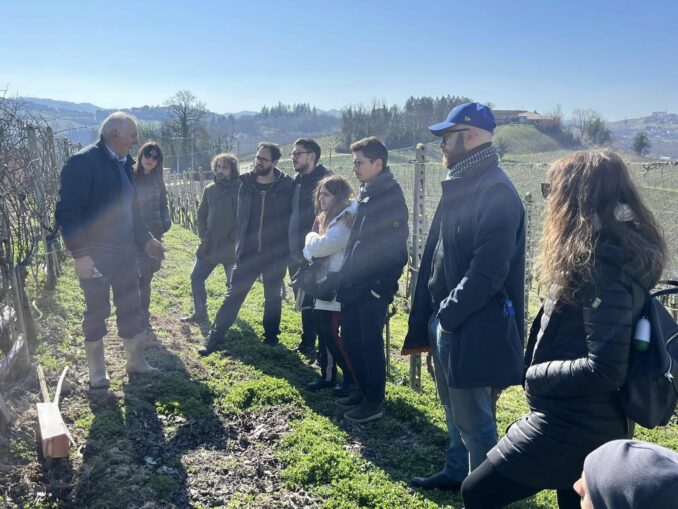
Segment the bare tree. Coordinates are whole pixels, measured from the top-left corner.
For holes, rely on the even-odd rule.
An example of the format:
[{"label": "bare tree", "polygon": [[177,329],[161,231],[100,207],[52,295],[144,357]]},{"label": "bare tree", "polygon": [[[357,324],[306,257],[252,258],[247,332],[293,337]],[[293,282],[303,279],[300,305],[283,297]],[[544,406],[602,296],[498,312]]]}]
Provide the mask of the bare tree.
[{"label": "bare tree", "polygon": [[[167,122],[170,132],[173,136],[179,138],[178,143],[171,143],[172,152],[177,155],[177,145],[182,156],[181,160],[183,161],[182,168],[176,168],[180,171],[184,170],[187,162],[195,150],[194,139],[202,120],[208,113],[205,104],[202,102],[188,90],[181,90],[163,103],[169,108],[169,118]],[[179,157],[176,162],[179,164]]]},{"label": "bare tree", "polygon": [[560,104],[557,104],[554,109],[551,110],[546,113],[546,116],[553,118],[555,128],[560,129],[562,128],[562,124],[563,116],[562,108]]},{"label": "bare tree", "polygon": [[593,122],[595,118],[599,118],[598,113],[594,110],[590,108],[576,108],[573,112],[572,116],[573,116],[575,128],[579,131],[579,138],[583,141],[588,126]]}]

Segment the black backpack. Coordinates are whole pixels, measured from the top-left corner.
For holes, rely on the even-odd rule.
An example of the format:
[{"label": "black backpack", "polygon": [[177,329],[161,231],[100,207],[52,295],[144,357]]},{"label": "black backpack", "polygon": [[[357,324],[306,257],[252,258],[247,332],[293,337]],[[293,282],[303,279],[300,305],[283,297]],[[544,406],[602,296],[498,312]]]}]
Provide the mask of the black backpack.
[{"label": "black backpack", "polygon": [[643,311],[643,316],[650,321],[650,342],[649,349],[643,352],[631,349],[628,373],[624,385],[620,388],[621,404],[626,415],[635,422],[646,428],[668,425],[678,404],[678,325],[671,315],[657,297],[674,294],[678,294],[678,281],[659,281],[660,284],[670,285],[674,287],[651,293]]}]

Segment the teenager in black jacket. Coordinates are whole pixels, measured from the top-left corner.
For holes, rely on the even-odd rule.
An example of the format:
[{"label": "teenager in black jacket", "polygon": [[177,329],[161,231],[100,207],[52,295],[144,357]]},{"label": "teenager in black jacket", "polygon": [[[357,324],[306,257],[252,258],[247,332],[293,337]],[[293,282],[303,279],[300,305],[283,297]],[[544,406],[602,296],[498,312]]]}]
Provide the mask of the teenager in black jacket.
[{"label": "teenager in black jacket", "polygon": [[581,472],[586,455],[604,443],[629,436],[633,428],[619,405],[617,391],[626,379],[633,328],[640,316],[648,291],[661,276],[666,260],[666,247],[660,230],[652,214],[642,201],[623,161],[612,152],[577,152],[554,163],[542,187],[547,203],[540,249],[538,277],[547,290],[547,298],[533,325],[528,342],[525,363],[524,387],[531,412],[514,423],[488,457],[462,484],[462,493],[466,509],[498,508],[546,489],[557,489],[560,508],[579,507],[579,496],[571,489]]},{"label": "teenager in black jacket", "polygon": [[345,258],[340,272],[337,299],[342,305],[341,327],[345,345],[360,391],[336,401],[337,405],[351,409],[343,415],[347,421],[361,423],[382,417],[385,388],[385,361],[383,335],[387,309],[398,288],[398,280],[407,261],[408,211],[402,191],[387,165],[388,151],[377,138],[371,137],[355,142],[351,147],[354,159],[354,172],[361,183],[357,209],[345,253]]}]

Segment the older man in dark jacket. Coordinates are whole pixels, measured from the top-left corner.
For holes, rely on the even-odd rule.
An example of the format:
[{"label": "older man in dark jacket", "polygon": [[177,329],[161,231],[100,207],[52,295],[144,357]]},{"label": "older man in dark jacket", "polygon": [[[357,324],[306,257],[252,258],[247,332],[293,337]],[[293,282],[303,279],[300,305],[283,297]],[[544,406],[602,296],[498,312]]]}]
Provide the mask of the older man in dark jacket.
[{"label": "older man in dark jacket", "polygon": [[263,317],[264,343],[272,347],[278,343],[282,299],[281,292],[282,282],[289,262],[289,245],[288,234],[293,188],[293,180],[276,167],[281,155],[278,145],[262,141],[258,146],[254,170],[241,176],[236,224],[235,252],[236,262],[230,287],[213,323],[204,347],[198,352],[202,355],[207,355],[219,349],[224,342],[226,332],[234,322],[241,306],[255,281],[261,275],[263,279],[265,304]]},{"label": "older man in dark jacket", "polygon": [[[317,142],[312,139],[300,138],[295,141],[291,155],[293,166],[297,174],[294,179],[294,189],[292,203],[292,215],[289,223],[290,261],[290,276],[294,275],[305,260],[303,256],[303,250],[306,236],[312,229],[316,214],[313,199],[315,190],[319,181],[333,173],[323,165],[318,163],[321,155],[321,149]],[[305,296],[301,303],[302,335],[297,350],[306,355],[315,356],[315,345],[316,333],[313,320],[313,299],[309,296]],[[295,286],[295,296],[299,290]]]},{"label": "older man in dark jacket", "polygon": [[103,338],[107,332],[105,321],[110,314],[110,293],[112,288],[116,309],[118,333],[122,339],[127,359],[127,373],[153,373],[159,371],[149,365],[144,358],[146,337],[139,290],[139,278],[137,260],[137,248],[144,249],[152,258],[161,259],[164,251],[161,243],[152,236],[141,219],[132,174],[133,158],[128,154],[131,147],[138,142],[136,121],[133,116],[117,111],[105,119],[101,128],[101,138],[96,144],[86,147],[69,159],[62,170],[58,202],[56,208],[56,220],[62,231],[65,242],[74,260],[74,267],[85,296],[85,310],[83,324],[90,386],[94,388],[108,387],[109,379],[105,368]]},{"label": "older man in dark jacket", "polygon": [[430,477],[415,477],[411,484],[426,489],[459,490],[465,477],[485,459],[487,453],[497,442],[493,389],[521,383],[523,356],[524,260],[525,239],[523,206],[514,186],[498,165],[498,157],[491,142],[495,121],[490,109],[479,103],[465,103],[453,109],[446,120],[429,128],[433,134],[442,137],[440,145],[449,176],[442,184],[442,198],[433,219],[420,267],[403,354],[432,351],[437,389],[445,410],[450,442],[444,470]]},{"label": "older man in dark jacket", "polygon": [[348,422],[363,423],[382,417],[385,391],[385,360],[383,334],[387,309],[398,289],[398,280],[407,261],[408,211],[402,191],[387,165],[388,151],[381,141],[373,136],[356,142],[350,147],[354,157],[354,172],[361,183],[358,205],[340,274],[337,299],[342,305],[341,329],[345,345],[360,391],[336,401],[337,405],[351,409],[343,415]]}]

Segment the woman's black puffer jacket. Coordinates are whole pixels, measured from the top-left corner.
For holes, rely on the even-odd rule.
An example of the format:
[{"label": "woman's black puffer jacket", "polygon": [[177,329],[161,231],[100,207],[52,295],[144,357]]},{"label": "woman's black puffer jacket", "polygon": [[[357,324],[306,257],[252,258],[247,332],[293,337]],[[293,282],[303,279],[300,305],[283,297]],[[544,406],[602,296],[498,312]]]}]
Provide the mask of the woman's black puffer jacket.
[{"label": "woman's black puffer jacket", "polygon": [[580,476],[586,455],[607,441],[626,437],[629,432],[629,424],[619,405],[617,390],[625,381],[634,325],[640,316],[648,291],[655,283],[649,273],[625,258],[620,248],[608,242],[601,241],[596,248],[592,279],[581,283],[573,304],[547,298],[532,327],[526,351],[524,386],[531,412],[511,425],[503,439],[488,454],[488,458],[496,469],[505,477],[536,488],[568,489]]}]

